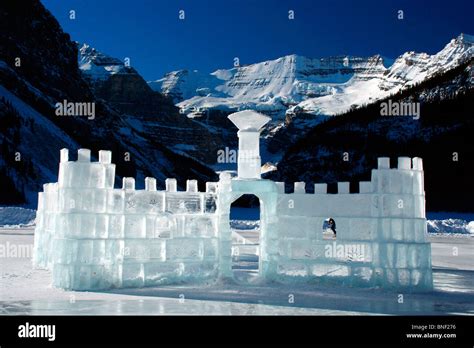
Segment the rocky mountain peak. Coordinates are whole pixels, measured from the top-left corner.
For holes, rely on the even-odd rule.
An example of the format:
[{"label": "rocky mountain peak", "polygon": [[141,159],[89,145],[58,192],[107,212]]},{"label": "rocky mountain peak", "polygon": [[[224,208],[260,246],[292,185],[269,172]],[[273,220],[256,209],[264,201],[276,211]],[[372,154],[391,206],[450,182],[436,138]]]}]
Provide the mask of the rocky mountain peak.
[{"label": "rocky mountain peak", "polygon": [[471,47],[474,45],[474,36],[462,33],[456,38],[452,40],[456,43],[455,44],[464,46]]}]

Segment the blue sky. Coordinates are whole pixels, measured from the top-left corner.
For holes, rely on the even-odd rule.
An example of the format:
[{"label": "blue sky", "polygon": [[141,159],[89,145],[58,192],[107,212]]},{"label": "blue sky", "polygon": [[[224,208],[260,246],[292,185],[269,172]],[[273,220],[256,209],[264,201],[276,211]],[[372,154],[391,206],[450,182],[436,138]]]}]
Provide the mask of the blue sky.
[{"label": "blue sky", "polygon": [[[166,72],[183,68],[194,69],[210,72],[220,68],[231,68],[235,57],[239,57],[241,64],[249,64],[295,53],[311,57],[318,57],[343,54],[366,56],[378,53],[393,58],[407,51],[437,52],[452,38],[463,32],[474,35],[474,2],[466,0],[433,1],[417,0],[361,0],[357,1],[341,0],[334,1],[298,0],[102,0],[41,0],[47,9],[51,11],[66,32],[75,40],[87,43],[101,51],[117,58],[130,57],[131,63],[146,80],[158,79]],[[295,20],[288,20],[288,10],[295,10]],[[69,19],[69,10],[76,10],[76,20]],[[397,10],[404,10],[404,20],[397,19]],[[179,20],[178,15],[180,10],[185,10],[185,20]]]}]

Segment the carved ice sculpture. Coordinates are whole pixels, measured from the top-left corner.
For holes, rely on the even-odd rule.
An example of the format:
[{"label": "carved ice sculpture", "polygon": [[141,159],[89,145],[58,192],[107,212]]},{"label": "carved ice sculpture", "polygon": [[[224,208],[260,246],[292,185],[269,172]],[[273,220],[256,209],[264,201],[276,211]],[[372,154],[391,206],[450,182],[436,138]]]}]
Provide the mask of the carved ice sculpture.
[{"label": "carved ice sculpture", "polygon": [[[166,190],[157,192],[155,178],[145,178],[145,190],[135,190],[134,178],[124,178],[122,188],[114,188],[115,168],[109,151],[99,151],[99,162],[90,162],[90,150],[80,148],[77,161],[69,161],[67,149],[62,149],[58,183],[44,184],[44,192],[39,193],[34,255],[35,267],[50,269],[53,274],[53,285],[61,288],[83,290],[148,286],[186,282],[201,282],[233,277],[231,256],[232,240],[229,217],[231,203],[244,194],[255,194],[261,201],[259,276],[262,282],[273,281],[284,283],[334,280],[351,285],[372,286],[423,291],[432,289],[431,248],[426,238],[425,200],[422,159],[399,157],[397,168],[391,168],[389,158],[379,158],[377,169],[372,170],[371,182],[359,182],[359,193],[350,193],[348,182],[338,183],[338,194],[327,194],[327,184],[315,184],[313,193],[305,193],[305,182],[294,183],[294,193],[285,193],[284,183],[260,179],[259,131],[270,119],[252,111],[241,111],[228,117],[239,129],[238,177],[223,172],[218,183],[206,183],[206,192],[199,192],[196,180],[188,180],[186,191],[177,191],[176,179],[166,179]],[[337,240],[323,239],[322,227],[328,216],[337,220]]]},{"label": "carved ice sculpture", "polygon": [[249,110],[242,111],[232,114],[228,117],[238,128],[239,147],[238,158],[238,177],[241,179],[261,179],[261,172],[260,143],[260,130],[264,125],[270,121],[269,117],[260,114]]}]

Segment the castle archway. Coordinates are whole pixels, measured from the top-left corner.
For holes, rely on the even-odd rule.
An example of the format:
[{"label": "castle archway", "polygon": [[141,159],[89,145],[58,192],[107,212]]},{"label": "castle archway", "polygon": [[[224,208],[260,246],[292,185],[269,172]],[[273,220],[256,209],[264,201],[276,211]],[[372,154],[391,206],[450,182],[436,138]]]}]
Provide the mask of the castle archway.
[{"label": "castle archway", "polygon": [[260,273],[260,265],[261,223],[262,225],[261,214],[262,202],[255,194],[243,194],[233,201],[230,207],[229,214],[229,221],[232,239],[231,247],[232,265],[233,276],[235,280],[245,282],[251,282],[259,277]]}]

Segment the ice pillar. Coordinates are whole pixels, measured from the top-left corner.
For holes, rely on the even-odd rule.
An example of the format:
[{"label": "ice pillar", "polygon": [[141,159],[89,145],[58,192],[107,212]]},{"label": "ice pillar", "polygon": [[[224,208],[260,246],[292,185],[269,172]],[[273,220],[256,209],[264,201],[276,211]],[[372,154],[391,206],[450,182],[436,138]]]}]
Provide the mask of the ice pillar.
[{"label": "ice pillar", "polygon": [[256,131],[242,131],[242,130],[238,132],[239,141],[238,162],[238,177],[248,179],[259,179],[261,170],[261,161],[259,149],[259,138],[260,132]]},{"label": "ice pillar", "polygon": [[261,128],[271,119],[266,116],[250,110],[245,110],[229,115],[228,117],[238,128],[239,147],[238,156],[238,178],[243,179],[261,179],[261,162],[259,145]]}]

